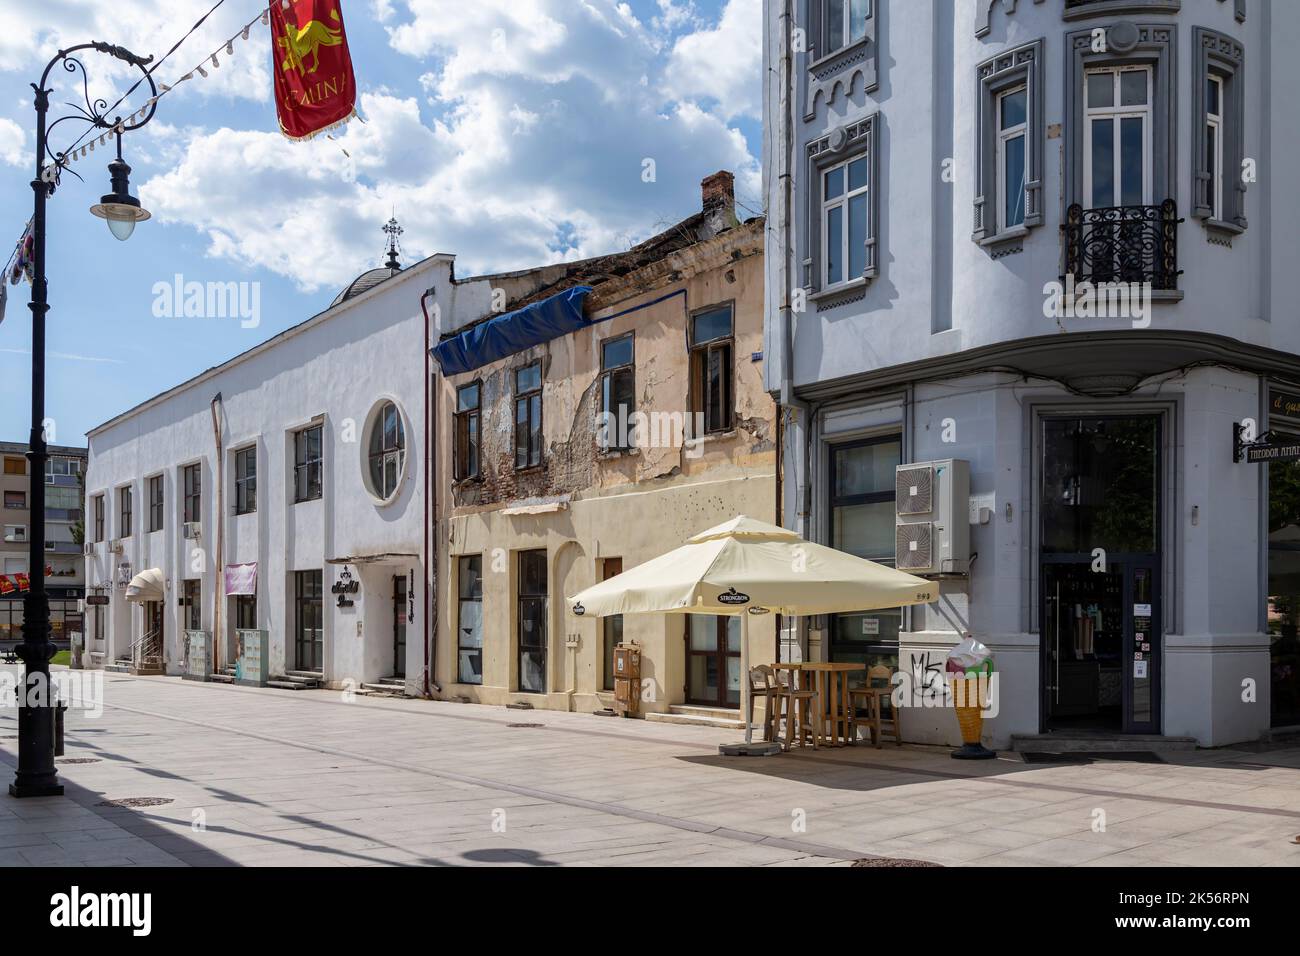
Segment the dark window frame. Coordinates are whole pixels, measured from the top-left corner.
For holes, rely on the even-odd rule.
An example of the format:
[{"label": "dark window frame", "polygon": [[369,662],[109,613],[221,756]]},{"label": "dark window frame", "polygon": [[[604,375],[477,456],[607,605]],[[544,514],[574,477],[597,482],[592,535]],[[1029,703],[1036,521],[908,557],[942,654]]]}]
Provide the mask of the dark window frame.
[{"label": "dark window frame", "polygon": [[[544,464],[543,398],[544,376],[542,361],[538,359],[514,369],[513,373],[514,385],[514,467],[517,472],[540,467]],[[538,382],[536,387],[521,392],[519,384],[520,375],[534,368],[538,370]],[[528,429],[523,442],[524,455],[521,459],[521,427]],[[521,405],[525,413],[525,420],[521,423],[520,419]]]},{"label": "dark window frame", "polygon": [[[297,430],[293,433],[294,453],[294,504],[321,499],[323,495],[323,461],[324,457],[323,438],[323,424],[317,423]],[[309,445],[309,436],[315,432],[316,453],[314,458]]]},{"label": "dark window frame", "polygon": [[[838,494],[836,484],[836,456],[859,448],[888,444],[899,444],[898,464],[905,463],[904,439],[901,432],[890,432],[851,440],[829,444],[826,451],[827,474],[826,479],[827,505],[826,516],[828,541],[835,541],[835,516],[837,508],[866,504],[895,503],[896,489],[893,481],[879,491],[850,494]],[[832,661],[837,649],[887,656],[898,653],[900,641],[874,640],[854,642],[852,649],[845,646],[848,642],[837,640],[838,629],[836,621],[837,615],[828,615],[826,644]],[[879,563],[892,567],[895,559],[891,557],[874,559]],[[894,608],[882,608],[858,613],[868,614],[895,610]],[[903,627],[906,627],[906,611],[903,610]]]},{"label": "dark window frame", "polygon": [[[323,668],[324,640],[324,606],[323,573],[320,569],[294,570],[294,659],[296,668],[304,669],[317,663]],[[311,645],[311,654],[315,654],[315,646],[319,642],[321,660],[304,663],[302,659],[304,644]],[[315,627],[310,626],[313,622],[309,617],[314,618]],[[319,641],[314,637],[319,634]]]},{"label": "dark window frame", "polygon": [[[483,685],[483,630],[482,607],[483,602],[482,579],[482,554],[466,554],[457,556],[457,628],[456,683],[475,685]],[[469,645],[461,643],[466,630],[462,627],[464,607],[468,603],[477,603],[479,607],[479,645]],[[478,674],[477,679],[466,680],[461,667],[461,655],[467,652],[477,652],[478,660]],[[467,596],[466,584],[470,581],[474,582]]]},{"label": "dark window frame", "polygon": [[181,604],[183,609],[182,630],[191,631],[202,631],[202,579],[183,579],[182,584]]},{"label": "dark window frame", "polygon": [[234,450],[235,503],[234,508],[235,516],[255,513],[257,509],[256,495],[257,491],[257,448],[255,444]]},{"label": "dark window frame", "polygon": [[[737,374],[735,348],[735,302],[728,301],[692,311],[688,317],[687,334],[689,379],[688,391],[692,415],[691,434],[695,434],[695,423],[699,414],[704,414],[703,434],[723,434],[734,429],[736,402],[735,398]],[[697,342],[695,334],[696,321],[701,318],[725,310],[729,312],[730,334]],[[709,380],[709,373],[715,362],[721,370],[725,370],[724,395],[718,398],[717,407],[719,418],[711,420],[712,391]]]},{"label": "dark window frame", "polygon": [[[4,508],[7,510],[28,510],[27,492],[20,490],[6,490],[4,493]],[[20,503],[10,504],[11,500],[16,500]]]},{"label": "dark window frame", "polygon": [[[548,657],[549,570],[546,549],[531,549],[517,551],[516,609],[517,623],[516,635],[517,677],[519,693],[546,693],[548,684]],[[540,657],[541,687],[526,687],[524,679],[525,670],[524,664],[527,653],[535,653]],[[525,561],[540,561],[542,585],[541,591],[525,591]],[[539,638],[526,645],[524,641],[526,619],[531,619],[537,627]]]},{"label": "dark window frame", "polygon": [[148,477],[148,505],[149,511],[148,532],[155,532],[164,530],[165,524],[165,496],[164,479],[162,474]]},{"label": "dark window frame", "polygon": [[[481,452],[482,430],[481,425],[482,381],[478,378],[455,388],[456,404],[453,414],[454,424],[453,470],[454,480],[459,481],[478,479],[481,473]],[[473,404],[462,407],[462,397],[472,390],[474,394]]]},{"label": "dark window frame", "polygon": [[[394,401],[384,399],[372,423],[367,452],[367,472],[373,493],[385,502],[393,497],[401,486],[404,473],[406,452],[406,434],[405,423],[401,412]],[[386,421],[390,410],[395,420],[395,441],[391,443]],[[392,488],[389,487],[389,464],[392,464]],[[378,482],[376,483],[376,466],[378,466]],[[376,436],[379,440],[376,448]]]},{"label": "dark window frame", "polygon": [[[600,392],[601,412],[605,417],[606,428],[602,450],[612,452],[623,452],[631,450],[636,445],[631,439],[631,428],[625,427],[636,409],[635,338],[633,330],[600,341]],[[631,345],[631,356],[627,362],[611,365],[607,361],[606,356],[609,346],[629,341]],[[611,402],[618,400],[617,388],[627,379],[631,379],[626,388],[627,402],[620,401],[617,407],[611,407]],[[627,409],[620,416],[619,408]]]},{"label": "dark window frame", "polygon": [[[233,618],[235,630],[257,630],[257,595],[234,595],[235,603]],[[246,622],[251,620],[251,624]]]},{"label": "dark window frame", "polygon": [[93,497],[93,525],[94,543],[100,543],[104,541],[105,527],[105,495],[101,493]]},{"label": "dark window frame", "polygon": [[201,523],[202,517],[202,483],[201,464],[193,463],[182,467],[183,511],[183,523]]},{"label": "dark window frame", "polygon": [[128,538],[132,536],[133,501],[133,486],[125,485],[118,488],[118,538]]}]

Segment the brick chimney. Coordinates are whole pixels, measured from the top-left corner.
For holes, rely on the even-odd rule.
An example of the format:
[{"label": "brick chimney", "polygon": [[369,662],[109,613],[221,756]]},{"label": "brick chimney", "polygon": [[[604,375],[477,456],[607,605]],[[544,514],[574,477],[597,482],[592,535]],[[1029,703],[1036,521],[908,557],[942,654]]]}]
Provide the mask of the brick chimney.
[{"label": "brick chimney", "polygon": [[707,177],[701,182],[702,196],[702,208],[705,213],[721,211],[729,218],[734,218],[735,201],[734,196],[734,175],[728,171],[722,170]]}]

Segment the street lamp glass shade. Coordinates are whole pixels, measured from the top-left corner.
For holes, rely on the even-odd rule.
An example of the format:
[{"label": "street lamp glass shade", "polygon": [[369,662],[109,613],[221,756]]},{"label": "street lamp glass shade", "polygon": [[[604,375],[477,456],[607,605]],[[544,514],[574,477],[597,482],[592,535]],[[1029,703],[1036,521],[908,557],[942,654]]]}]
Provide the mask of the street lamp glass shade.
[{"label": "street lamp glass shade", "polygon": [[[113,235],[118,239],[124,241],[130,237],[137,223],[149,219],[151,214],[137,204],[105,201],[92,206],[90,211],[93,215],[105,219]],[[111,197],[104,197],[106,201]]]}]

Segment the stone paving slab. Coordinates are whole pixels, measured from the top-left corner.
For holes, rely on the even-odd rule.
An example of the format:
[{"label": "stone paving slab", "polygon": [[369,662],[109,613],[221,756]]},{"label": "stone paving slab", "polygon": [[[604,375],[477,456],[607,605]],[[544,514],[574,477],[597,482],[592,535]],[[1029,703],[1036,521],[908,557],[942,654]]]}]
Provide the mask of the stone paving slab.
[{"label": "stone paving slab", "polygon": [[[868,855],[899,855],[954,866],[1300,865],[1300,750],[1253,747],[1172,754],[1165,763],[1024,764],[1014,753],[976,765],[952,761],[943,747],[822,748],[767,758],[720,758],[716,745],[736,738],[732,731],[559,713],[390,698],[352,698],[330,691],[282,691],[106,674],[104,713],[96,720],[75,709],[69,712],[67,755],[96,761],[59,766],[68,796],[20,801],[0,796],[0,866],[154,865],[189,866],[566,865],[841,865]],[[103,800],[146,796],[168,800],[161,806],[131,809],[98,806]],[[17,741],[0,739],[0,788],[11,780]],[[0,710],[0,737],[16,730],[16,713]]]}]

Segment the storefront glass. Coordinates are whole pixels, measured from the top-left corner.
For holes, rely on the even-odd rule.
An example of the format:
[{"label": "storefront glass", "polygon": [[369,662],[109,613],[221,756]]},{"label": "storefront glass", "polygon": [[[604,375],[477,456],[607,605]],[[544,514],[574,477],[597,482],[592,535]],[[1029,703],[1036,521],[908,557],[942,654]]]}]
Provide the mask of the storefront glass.
[{"label": "storefront glass", "polygon": [[1271,722],[1274,727],[1300,724],[1300,640],[1297,636],[1297,625],[1300,621],[1300,462],[1267,464],[1269,487],[1268,589],[1267,627],[1270,644]]},{"label": "storefront glass", "polygon": [[[896,434],[872,439],[833,446],[830,452],[830,519],[832,547],[888,566],[894,566],[895,488],[895,469],[901,461],[901,440]],[[904,622],[901,607],[861,613],[838,614],[831,617],[829,659],[838,662],[864,663],[868,669],[879,664],[898,669],[898,638]],[[850,675],[850,683],[857,687],[866,681],[864,670]]]}]

